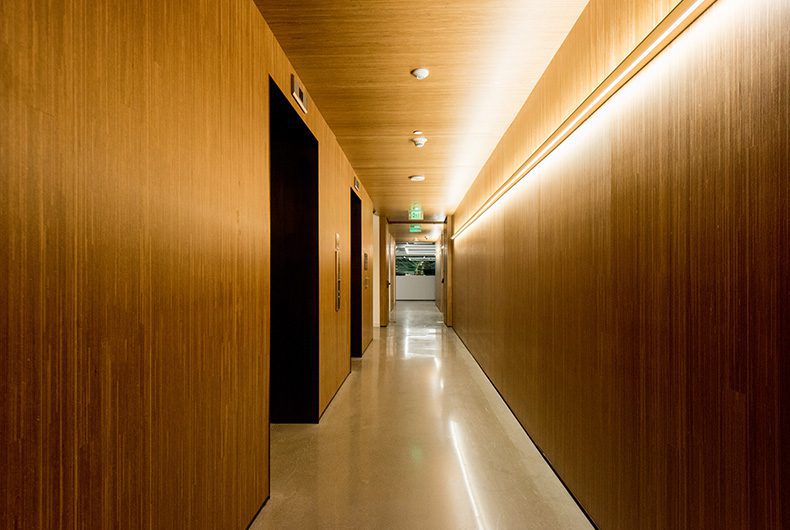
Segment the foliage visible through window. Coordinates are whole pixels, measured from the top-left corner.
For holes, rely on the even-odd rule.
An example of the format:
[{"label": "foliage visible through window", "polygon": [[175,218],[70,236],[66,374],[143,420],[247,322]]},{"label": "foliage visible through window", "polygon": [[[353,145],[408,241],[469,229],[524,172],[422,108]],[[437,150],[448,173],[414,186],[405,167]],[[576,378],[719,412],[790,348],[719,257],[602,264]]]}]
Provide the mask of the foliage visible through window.
[{"label": "foliage visible through window", "polygon": [[398,244],[396,248],[396,275],[400,276],[409,275],[434,276],[436,264],[435,249],[435,245],[424,243],[422,244]]}]

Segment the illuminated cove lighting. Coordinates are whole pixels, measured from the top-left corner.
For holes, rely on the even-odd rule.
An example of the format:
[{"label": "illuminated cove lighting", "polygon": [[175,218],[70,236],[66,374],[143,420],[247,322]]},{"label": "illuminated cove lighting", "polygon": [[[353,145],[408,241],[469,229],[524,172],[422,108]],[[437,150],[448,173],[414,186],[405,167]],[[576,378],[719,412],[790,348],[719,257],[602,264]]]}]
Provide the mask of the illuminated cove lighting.
[{"label": "illuminated cove lighting", "polygon": [[502,184],[470,218],[459,227],[450,238],[454,240],[476,221],[566,139],[620,89],[711,6],[717,0],[684,0],[677,5],[649,34],[609,75],[518,169],[515,173]]}]

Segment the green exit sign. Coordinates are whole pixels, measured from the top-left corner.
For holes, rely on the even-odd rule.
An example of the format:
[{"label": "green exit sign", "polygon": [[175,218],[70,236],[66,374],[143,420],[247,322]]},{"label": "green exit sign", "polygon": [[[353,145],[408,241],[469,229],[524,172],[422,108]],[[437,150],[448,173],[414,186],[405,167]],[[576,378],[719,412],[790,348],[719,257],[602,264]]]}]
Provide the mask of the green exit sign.
[{"label": "green exit sign", "polygon": [[421,209],[413,209],[409,211],[409,220],[423,220],[423,213]]},{"label": "green exit sign", "polygon": [[422,231],[421,225],[417,224],[411,224],[409,227],[409,231],[412,233],[421,233]]}]

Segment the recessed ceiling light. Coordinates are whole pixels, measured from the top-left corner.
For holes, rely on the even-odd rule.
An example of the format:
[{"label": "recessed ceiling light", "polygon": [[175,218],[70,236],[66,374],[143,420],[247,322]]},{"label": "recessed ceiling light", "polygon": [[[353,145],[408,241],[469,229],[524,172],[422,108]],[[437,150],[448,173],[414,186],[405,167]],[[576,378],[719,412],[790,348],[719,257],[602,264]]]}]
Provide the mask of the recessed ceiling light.
[{"label": "recessed ceiling light", "polygon": [[408,177],[410,181],[415,182],[421,182],[425,180],[425,176],[423,175],[413,175]]},{"label": "recessed ceiling light", "polygon": [[415,130],[411,133],[414,135],[423,135],[423,131],[419,130]]},{"label": "recessed ceiling light", "polygon": [[428,77],[430,73],[428,69],[426,68],[418,68],[414,69],[410,72],[416,79],[421,80],[422,80]]},{"label": "recessed ceiling light", "polygon": [[425,144],[427,142],[427,138],[421,136],[411,139],[411,140],[417,148],[422,148]]}]

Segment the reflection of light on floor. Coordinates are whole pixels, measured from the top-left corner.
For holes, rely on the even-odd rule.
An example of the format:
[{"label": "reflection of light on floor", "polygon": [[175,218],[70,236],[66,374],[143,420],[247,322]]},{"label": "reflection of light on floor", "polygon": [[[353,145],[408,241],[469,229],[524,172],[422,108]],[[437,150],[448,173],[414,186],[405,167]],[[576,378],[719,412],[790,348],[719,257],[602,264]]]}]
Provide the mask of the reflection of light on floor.
[{"label": "reflection of light on floor", "polygon": [[427,334],[423,335],[406,335],[404,342],[404,349],[403,354],[405,358],[422,357],[433,358],[437,368],[439,368],[441,363],[438,357],[440,352],[440,348],[435,336]]},{"label": "reflection of light on floor", "polygon": [[458,431],[457,422],[450,420],[450,430],[454,448],[461,467],[462,475],[469,499],[474,512],[478,528],[484,529],[487,526],[483,523],[483,519],[472,488],[463,452],[459,446],[460,437]]},{"label": "reflection of light on floor", "polygon": [[420,328],[419,330],[415,329],[413,333],[410,329],[406,330],[405,336],[410,337],[429,339],[434,339],[438,332],[434,329],[426,328]]}]

